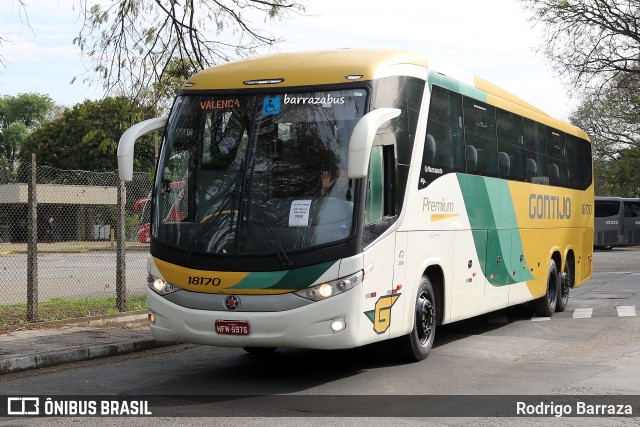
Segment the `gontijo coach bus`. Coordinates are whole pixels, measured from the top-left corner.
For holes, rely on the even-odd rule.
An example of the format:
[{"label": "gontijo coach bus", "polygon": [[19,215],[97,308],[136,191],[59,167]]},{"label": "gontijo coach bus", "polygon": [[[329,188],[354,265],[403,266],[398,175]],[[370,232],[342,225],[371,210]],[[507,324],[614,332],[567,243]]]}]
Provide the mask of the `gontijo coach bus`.
[{"label": "gontijo coach bus", "polygon": [[[425,359],[432,346],[437,326],[530,301],[539,317],[566,309],[570,289],[590,279],[593,244],[593,190],[590,143],[584,131],[557,120],[483,79],[429,62],[423,53],[385,50],[338,50],[334,51],[270,55],[216,66],[196,74],[184,84],[168,116],[136,124],[121,137],[118,153],[121,180],[131,179],[134,141],[144,133],[165,129],[154,185],[148,287],[151,330],[156,339],[239,347],[255,353],[283,347],[327,349],[349,348],[389,339],[411,360]],[[166,199],[174,182],[184,182],[183,214],[180,222],[167,221]]]}]

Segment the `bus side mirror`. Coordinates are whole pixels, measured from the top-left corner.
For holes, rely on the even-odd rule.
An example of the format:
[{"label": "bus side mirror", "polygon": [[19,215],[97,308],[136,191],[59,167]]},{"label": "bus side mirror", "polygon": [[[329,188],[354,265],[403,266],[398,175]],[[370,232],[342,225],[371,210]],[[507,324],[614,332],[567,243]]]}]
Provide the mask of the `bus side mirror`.
[{"label": "bus side mirror", "polygon": [[134,144],[138,138],[148,133],[164,128],[168,118],[164,116],[143,121],[132,126],[124,132],[119,141],[117,150],[119,177],[121,181],[131,181],[133,176]]},{"label": "bus side mirror", "polygon": [[348,175],[349,179],[364,178],[367,174],[371,150],[377,131],[383,124],[400,115],[401,110],[393,108],[379,108],[369,112],[360,119],[356,125],[351,136],[349,144]]}]

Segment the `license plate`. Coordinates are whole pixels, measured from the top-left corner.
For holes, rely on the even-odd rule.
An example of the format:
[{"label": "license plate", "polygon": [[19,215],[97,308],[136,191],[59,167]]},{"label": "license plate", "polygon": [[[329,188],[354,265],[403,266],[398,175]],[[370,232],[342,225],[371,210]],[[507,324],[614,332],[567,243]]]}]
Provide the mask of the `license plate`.
[{"label": "license plate", "polygon": [[214,325],[216,333],[222,335],[250,335],[250,325],[248,321],[233,321],[217,320]]}]

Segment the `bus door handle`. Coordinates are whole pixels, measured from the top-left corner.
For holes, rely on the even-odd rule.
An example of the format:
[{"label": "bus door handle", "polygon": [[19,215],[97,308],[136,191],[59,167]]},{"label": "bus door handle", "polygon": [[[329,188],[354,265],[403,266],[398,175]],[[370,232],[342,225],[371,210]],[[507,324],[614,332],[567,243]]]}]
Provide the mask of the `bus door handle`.
[{"label": "bus door handle", "polygon": [[499,257],[498,255],[497,260],[497,264],[500,265],[502,260],[500,255]]}]

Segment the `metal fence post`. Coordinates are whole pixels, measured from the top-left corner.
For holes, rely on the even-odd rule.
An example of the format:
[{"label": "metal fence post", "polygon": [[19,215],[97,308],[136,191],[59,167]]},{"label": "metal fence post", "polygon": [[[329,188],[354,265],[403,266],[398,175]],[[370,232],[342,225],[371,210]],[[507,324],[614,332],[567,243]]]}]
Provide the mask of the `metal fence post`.
[{"label": "metal fence post", "polygon": [[126,239],[125,222],[126,189],[124,181],[118,179],[118,187],[117,198],[118,208],[117,229],[116,233],[117,239],[117,245],[116,249],[117,257],[116,286],[116,303],[117,309],[121,312],[127,311],[126,294],[126,262],[125,243]]},{"label": "metal fence post", "polygon": [[37,247],[38,241],[36,184],[36,154],[32,153],[29,179],[28,184],[28,243],[27,266],[27,320],[35,323],[38,319],[38,270],[37,255],[38,251]]}]

